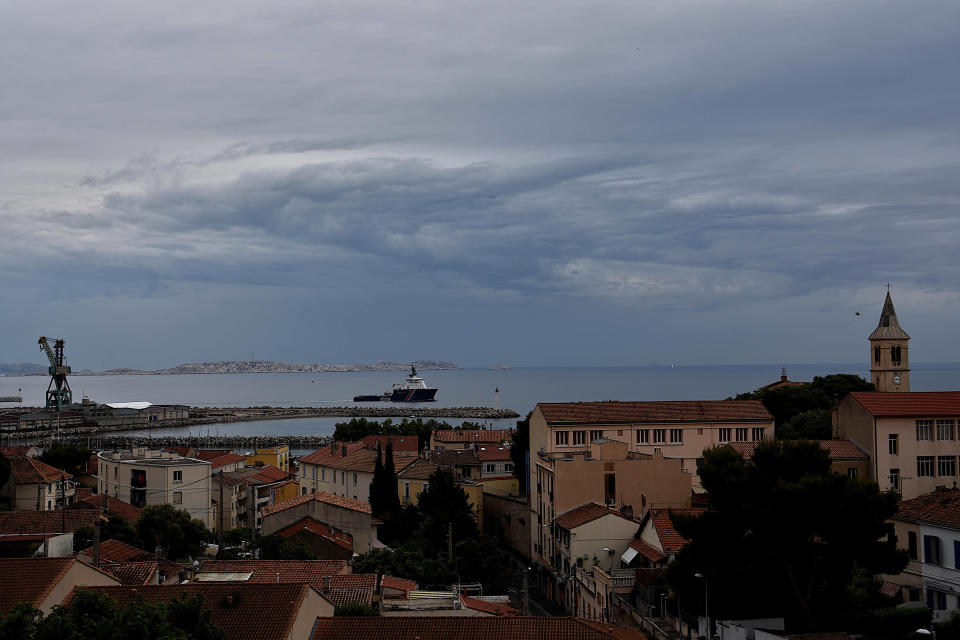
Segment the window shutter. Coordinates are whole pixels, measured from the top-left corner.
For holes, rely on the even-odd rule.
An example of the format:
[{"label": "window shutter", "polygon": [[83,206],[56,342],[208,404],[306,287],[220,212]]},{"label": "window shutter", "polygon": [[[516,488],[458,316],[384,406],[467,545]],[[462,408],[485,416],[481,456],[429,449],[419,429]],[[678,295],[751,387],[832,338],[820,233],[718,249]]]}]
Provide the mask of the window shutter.
[{"label": "window shutter", "polygon": [[928,563],[932,561],[931,556],[932,551],[931,538],[930,536],[924,536],[923,539],[924,552],[924,556],[923,561]]},{"label": "window shutter", "polygon": [[960,569],[960,540],[954,540],[954,562],[955,568]]}]

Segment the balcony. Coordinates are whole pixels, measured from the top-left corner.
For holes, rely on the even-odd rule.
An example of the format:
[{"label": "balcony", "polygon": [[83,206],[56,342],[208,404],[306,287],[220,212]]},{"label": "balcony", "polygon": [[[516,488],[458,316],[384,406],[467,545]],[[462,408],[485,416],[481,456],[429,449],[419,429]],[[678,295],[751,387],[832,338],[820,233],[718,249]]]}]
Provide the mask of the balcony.
[{"label": "balcony", "polygon": [[596,594],[596,587],[594,578],[591,572],[587,572],[581,566],[576,566],[575,575],[578,582],[579,582],[592,594]]}]

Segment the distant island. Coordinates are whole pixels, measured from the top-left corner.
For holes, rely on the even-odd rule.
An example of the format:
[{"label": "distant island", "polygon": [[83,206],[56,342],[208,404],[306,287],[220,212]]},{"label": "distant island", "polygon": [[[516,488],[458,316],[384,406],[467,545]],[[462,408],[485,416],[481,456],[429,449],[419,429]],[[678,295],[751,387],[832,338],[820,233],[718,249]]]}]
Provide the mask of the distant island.
[{"label": "distant island", "polygon": [[[150,371],[127,368],[119,368],[98,372],[88,370],[74,371],[72,376],[107,375],[171,375],[194,374],[284,373],[307,373],[377,371],[392,371],[408,369],[412,365],[421,370],[448,370],[460,368],[455,364],[443,361],[419,360],[408,363],[402,363],[382,361],[370,364],[338,365],[318,364],[294,364],[271,361],[258,361],[225,361],[182,364],[171,368]],[[27,363],[5,364],[0,362],[0,375],[47,375],[47,367],[39,364]]]}]

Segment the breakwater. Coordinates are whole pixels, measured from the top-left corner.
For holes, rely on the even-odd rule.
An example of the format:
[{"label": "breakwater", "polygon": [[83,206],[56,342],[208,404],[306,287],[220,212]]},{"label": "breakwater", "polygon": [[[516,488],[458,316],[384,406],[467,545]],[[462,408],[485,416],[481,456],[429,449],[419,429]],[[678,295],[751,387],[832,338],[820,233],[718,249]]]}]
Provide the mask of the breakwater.
[{"label": "breakwater", "polygon": [[259,448],[287,445],[292,451],[315,450],[327,445],[332,441],[331,436],[313,435],[270,435],[248,436],[227,435],[191,436],[166,436],[154,437],[129,434],[75,435],[63,438],[75,444],[85,446],[95,451],[106,450],[121,450],[136,447],[154,448],[181,447],[220,449],[229,449],[241,451],[253,451]]}]

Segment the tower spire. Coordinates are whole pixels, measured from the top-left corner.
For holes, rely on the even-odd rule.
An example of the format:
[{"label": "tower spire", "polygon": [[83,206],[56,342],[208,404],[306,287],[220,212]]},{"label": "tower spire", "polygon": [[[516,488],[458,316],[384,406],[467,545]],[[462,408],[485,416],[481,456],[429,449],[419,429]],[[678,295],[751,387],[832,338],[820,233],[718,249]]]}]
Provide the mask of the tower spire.
[{"label": "tower spire", "polygon": [[878,391],[909,391],[908,343],[910,335],[900,326],[890,292],[889,284],[877,328],[869,335],[871,350],[871,379]]}]

